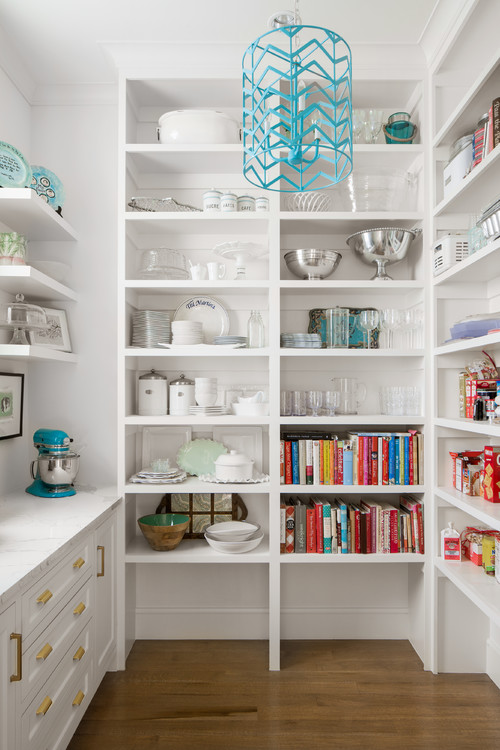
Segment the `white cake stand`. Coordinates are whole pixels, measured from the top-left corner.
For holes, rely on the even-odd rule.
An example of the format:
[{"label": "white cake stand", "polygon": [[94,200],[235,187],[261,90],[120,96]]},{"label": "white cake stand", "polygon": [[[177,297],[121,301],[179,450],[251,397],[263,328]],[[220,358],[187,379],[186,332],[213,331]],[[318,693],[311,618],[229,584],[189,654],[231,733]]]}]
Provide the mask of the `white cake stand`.
[{"label": "white cake stand", "polygon": [[246,280],[246,263],[250,260],[254,260],[265,254],[266,250],[264,246],[255,243],[234,241],[217,244],[213,249],[215,254],[225,259],[236,260],[236,272],[235,280]]}]

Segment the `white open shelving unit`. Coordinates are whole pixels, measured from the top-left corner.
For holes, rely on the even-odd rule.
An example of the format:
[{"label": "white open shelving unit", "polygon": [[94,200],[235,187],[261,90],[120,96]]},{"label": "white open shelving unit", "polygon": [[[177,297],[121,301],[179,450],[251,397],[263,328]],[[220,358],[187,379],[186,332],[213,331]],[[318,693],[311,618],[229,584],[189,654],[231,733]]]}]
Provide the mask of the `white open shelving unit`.
[{"label": "white open shelving unit", "polygon": [[[480,449],[487,444],[499,444],[500,426],[459,418],[458,373],[469,362],[486,350],[500,365],[500,336],[495,333],[463,341],[446,342],[450,326],[466,315],[500,310],[500,242],[498,238],[435,278],[430,278],[432,293],[431,319],[433,356],[431,405],[433,442],[431,473],[432,536],[428,538],[432,557],[432,574],[428,606],[430,626],[430,668],[436,672],[484,671],[500,686],[500,589],[496,581],[470,562],[447,563],[440,557],[440,531],[450,519],[460,531],[468,525],[500,530],[500,507],[477,497],[468,497],[452,487],[450,450]],[[452,44],[443,50],[430,72],[431,110],[430,197],[428,209],[431,242],[448,232],[467,231],[473,218],[497,197],[500,172],[500,149],[496,148],[443,200],[442,171],[451,144],[461,136],[473,131],[478,120],[500,93],[500,58],[495,32],[499,19],[498,4],[471,4],[469,15],[456,30]]]},{"label": "white open shelving unit", "polygon": [[[75,229],[30,188],[3,188],[0,192],[0,222],[11,231],[15,231],[22,235],[30,242],[66,242],[73,243],[78,239]],[[26,301],[35,303],[45,307],[52,307],[56,304],[79,301],[77,293],[72,289],[26,263],[26,265],[0,265],[0,289],[3,301],[13,301],[18,293],[24,294]],[[42,361],[58,361],[64,363],[77,363],[77,355],[38,345],[13,345],[6,343],[0,343],[0,358],[19,362]],[[10,331],[0,333],[7,342],[12,336]]]},{"label": "white open shelving unit", "polygon": [[[384,307],[428,306],[423,238],[417,238],[407,259],[389,269],[393,282],[370,281],[375,269],[364,265],[348,250],[345,238],[356,231],[379,226],[421,227],[423,222],[424,144],[395,147],[383,143],[354,145],[355,170],[373,173],[386,168],[414,174],[419,187],[415,202],[405,210],[356,213],[340,209],[338,191],[332,191],[333,211],[307,214],[287,211],[285,196],[269,192],[270,211],[252,214],[132,213],[127,204],[133,196],[173,197],[180,202],[202,207],[202,192],[213,187],[256,196],[262,193],[243,180],[241,145],[164,146],[156,142],[156,123],[163,112],[182,106],[218,109],[241,120],[241,82],[237,78],[166,74],[132,75],[126,70],[120,80],[119,213],[119,461],[118,478],[124,498],[122,528],[124,569],[121,647],[122,665],[134,638],[268,638],[270,669],[280,669],[280,638],[337,638],[348,637],[409,638],[424,661],[425,655],[423,572],[428,555],[280,555],[280,499],[286,495],[321,494],[382,497],[398,505],[398,495],[408,492],[425,501],[426,486],[371,487],[279,485],[279,445],[281,429],[331,426],[340,433],[363,428],[428,430],[425,414],[413,417],[389,417],[379,414],[378,388],[389,381],[419,384],[427,400],[425,373],[428,353],[425,349],[319,350],[280,349],[280,332],[307,331],[310,308],[340,305]],[[153,512],[165,492],[211,492],[215,489],[239,494],[246,505],[250,519],[262,524],[265,540],[252,554],[218,555],[201,540],[185,540],[170,553],[151,552],[136,523],[140,515]],[[262,438],[262,470],[271,478],[264,484],[212,485],[193,477],[176,486],[134,485],[127,481],[144,460],[144,436],[153,431],[159,441],[170,435],[178,447],[186,436],[211,436],[212,429],[253,435],[257,429]],[[131,313],[137,309],[161,309],[173,312],[184,299],[198,294],[215,295],[229,312],[231,333],[246,335],[246,323],[251,309],[262,311],[266,329],[266,344],[263,349],[226,351],[203,349],[137,349],[130,346]],[[264,386],[270,397],[270,416],[261,419],[189,417],[139,417],[136,412],[137,377],[153,367],[171,379],[178,376],[216,375],[221,385],[241,384]],[[184,253],[193,263],[219,259],[211,252],[217,243],[236,239],[264,244],[269,254],[261,260],[248,262],[246,281],[234,281],[234,262],[228,262],[225,280],[215,282],[138,280],[141,251],[162,245]],[[311,418],[279,417],[280,389],[326,389],[333,375],[357,377],[368,385],[368,395],[357,415]],[[357,83],[358,108],[376,99],[388,114],[406,108],[420,125],[425,116],[425,75],[412,70],[396,72],[385,69]],[[283,258],[288,249],[312,246],[339,249],[344,257],[331,280],[303,282],[290,275]]]}]

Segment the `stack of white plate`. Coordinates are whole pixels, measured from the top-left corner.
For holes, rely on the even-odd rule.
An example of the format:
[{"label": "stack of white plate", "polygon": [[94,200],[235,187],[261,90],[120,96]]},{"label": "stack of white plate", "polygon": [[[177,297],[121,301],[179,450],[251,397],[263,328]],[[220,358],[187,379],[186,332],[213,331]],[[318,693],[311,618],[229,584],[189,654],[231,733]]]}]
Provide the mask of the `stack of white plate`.
[{"label": "stack of white plate", "polygon": [[259,525],[248,522],[230,521],[213,524],[206,528],[204,536],[209,545],[214,549],[219,552],[231,554],[236,554],[250,551],[258,546],[262,542],[264,535]]},{"label": "stack of white plate", "polygon": [[221,335],[214,337],[213,342],[216,345],[229,345],[245,347],[247,344],[247,337],[243,336],[231,335]]},{"label": "stack of white plate", "polygon": [[191,345],[202,344],[204,341],[203,328],[202,322],[194,321],[172,321],[172,328],[173,338],[172,343],[176,345]]},{"label": "stack of white plate", "polygon": [[155,484],[161,484],[176,483],[184,481],[187,476],[186,472],[176,467],[164,472],[158,472],[148,469],[144,469],[131,476],[129,481],[132,483]]},{"label": "stack of white plate", "polygon": [[281,346],[285,348],[322,348],[322,342],[320,334],[314,333],[283,333],[281,336]]},{"label": "stack of white plate", "polygon": [[147,310],[133,312],[132,319],[132,346],[144,347],[145,348],[157,347],[160,343],[171,343],[171,329],[170,316],[168,312]]},{"label": "stack of white plate", "polygon": [[217,416],[224,415],[228,413],[228,408],[225,406],[202,406],[194,405],[189,407],[189,413],[193,415],[204,415]]}]

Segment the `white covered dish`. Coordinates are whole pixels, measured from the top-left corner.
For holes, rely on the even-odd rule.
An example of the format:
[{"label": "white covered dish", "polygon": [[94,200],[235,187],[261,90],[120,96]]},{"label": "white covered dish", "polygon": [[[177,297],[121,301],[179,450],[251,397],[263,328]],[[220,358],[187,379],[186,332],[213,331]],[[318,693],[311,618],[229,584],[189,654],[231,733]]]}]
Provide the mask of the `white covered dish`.
[{"label": "white covered dish", "polygon": [[218,480],[238,482],[246,481],[252,478],[253,474],[253,467],[254,461],[243,454],[235,450],[231,450],[228,454],[220,454],[214,463],[215,467],[215,475]]},{"label": "white covered dish", "polygon": [[223,112],[212,110],[192,110],[177,110],[164,113],[159,119],[159,126],[157,130],[158,141],[163,144],[223,143],[240,143],[240,129],[238,123]]}]

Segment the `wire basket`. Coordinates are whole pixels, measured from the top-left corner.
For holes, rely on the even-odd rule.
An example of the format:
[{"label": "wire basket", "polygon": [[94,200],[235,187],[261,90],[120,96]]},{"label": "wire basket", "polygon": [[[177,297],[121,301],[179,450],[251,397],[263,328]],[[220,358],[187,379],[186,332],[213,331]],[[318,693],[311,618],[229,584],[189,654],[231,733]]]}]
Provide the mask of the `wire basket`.
[{"label": "wire basket", "polygon": [[198,212],[202,210],[186,204],[178,203],[176,200],[170,197],[162,198],[138,197],[133,197],[127,205],[134,211],[159,212]]},{"label": "wire basket", "polygon": [[317,192],[298,192],[288,195],[286,199],[287,207],[289,211],[307,212],[310,211],[315,212],[326,211],[330,210],[331,204],[331,198],[328,194]]}]

